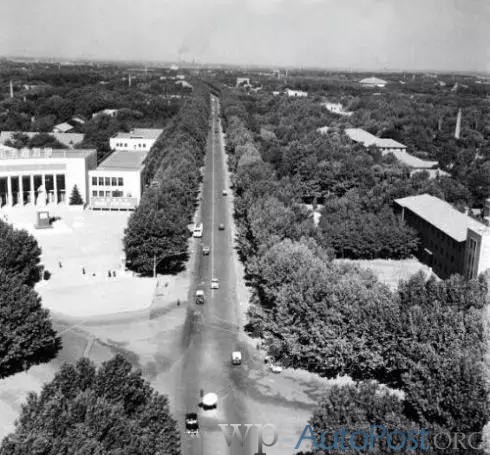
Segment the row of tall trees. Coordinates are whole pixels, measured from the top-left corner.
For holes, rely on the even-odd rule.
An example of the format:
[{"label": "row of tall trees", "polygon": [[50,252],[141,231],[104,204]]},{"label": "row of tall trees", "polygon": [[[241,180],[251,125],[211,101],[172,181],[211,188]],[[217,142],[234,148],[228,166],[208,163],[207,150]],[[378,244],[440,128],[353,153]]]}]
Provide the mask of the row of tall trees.
[{"label": "row of tall trees", "polygon": [[187,255],[187,243],[189,235],[188,226],[195,210],[201,175],[200,171],[205,153],[209,116],[209,93],[204,89],[200,89],[184,103],[181,110],[149,153],[146,163],[148,187],[144,191],[140,204],[129,220],[124,239],[124,247],[129,268],[143,274],[151,274],[157,270],[166,273],[174,272],[180,270]]},{"label": "row of tall trees", "polygon": [[32,366],[51,360],[61,348],[61,341],[53,328],[49,312],[42,307],[40,297],[34,289],[35,283],[39,281],[41,274],[40,259],[41,251],[35,239],[24,230],[18,230],[4,221],[0,221],[0,379],[28,369]]},{"label": "row of tall trees", "polygon": [[[337,419],[369,425],[375,424],[384,416],[373,413],[368,400],[355,407],[349,400],[356,394],[365,395],[363,381],[378,381],[404,392],[404,401],[387,396],[386,415],[401,424],[468,434],[480,431],[489,418],[483,367],[483,355],[485,350],[482,314],[487,292],[487,284],[483,277],[469,281],[457,276],[445,281],[438,281],[419,274],[400,284],[396,291],[391,291],[370,273],[353,266],[331,261],[339,247],[332,227],[325,225],[318,230],[300,203],[304,193],[301,179],[288,174],[281,176],[278,168],[263,160],[253,134],[247,127],[247,113],[240,101],[225,90],[223,98],[227,143],[236,194],[235,216],[238,227],[239,250],[245,263],[248,280],[254,291],[253,304],[247,329],[254,335],[262,337],[271,355],[284,365],[307,369],[325,376],[348,375],[360,382],[360,389],[330,394],[325,399],[334,402],[335,410],[327,413],[325,403],[316,413],[314,419],[337,426]],[[408,252],[398,250],[405,245],[408,250],[416,245],[416,238],[387,210],[385,201],[395,189],[384,182],[387,194],[378,186],[370,198],[363,198],[356,189],[346,190],[341,196],[326,202],[323,219],[329,219],[354,231],[354,225],[345,224],[346,211],[353,211],[357,219],[357,231],[361,230],[368,240],[359,239],[351,244],[351,255],[357,255],[355,248],[363,242],[379,246],[371,251],[373,256],[384,256],[383,249],[391,249],[389,256],[404,257]],[[379,213],[367,220],[358,213],[368,203],[375,206]],[[414,193],[420,181],[416,180],[406,183]],[[302,167],[304,160],[299,157],[290,162]],[[383,244],[378,244],[379,231],[384,233]],[[392,225],[399,225],[400,232],[392,231]],[[383,448],[372,453],[385,453]],[[364,231],[364,223],[371,224]],[[339,183],[335,176],[331,182]]]}]

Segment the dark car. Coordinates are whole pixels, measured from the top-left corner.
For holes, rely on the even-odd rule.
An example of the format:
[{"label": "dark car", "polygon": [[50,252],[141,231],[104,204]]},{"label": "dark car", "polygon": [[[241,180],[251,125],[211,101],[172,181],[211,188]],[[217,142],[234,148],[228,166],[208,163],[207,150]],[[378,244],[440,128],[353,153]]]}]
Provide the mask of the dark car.
[{"label": "dark car", "polygon": [[185,433],[191,436],[198,436],[199,432],[199,425],[198,420],[197,413],[187,413],[185,417]]}]

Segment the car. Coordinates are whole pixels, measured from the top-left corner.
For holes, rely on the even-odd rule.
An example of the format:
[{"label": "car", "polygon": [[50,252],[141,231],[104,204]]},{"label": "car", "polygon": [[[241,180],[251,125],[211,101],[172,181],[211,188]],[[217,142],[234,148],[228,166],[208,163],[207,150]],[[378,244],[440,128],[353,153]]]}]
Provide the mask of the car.
[{"label": "car", "polygon": [[187,413],[185,417],[185,433],[191,436],[196,437],[199,435],[199,426],[197,413],[193,412],[191,413]]},{"label": "car", "polygon": [[213,393],[208,393],[203,396],[202,401],[202,406],[203,410],[209,410],[216,409],[218,404],[218,398],[217,394]]},{"label": "car", "polygon": [[209,246],[203,246],[202,251],[203,255],[208,255],[210,254],[210,250]]},{"label": "car", "polygon": [[232,365],[240,365],[242,360],[242,356],[240,351],[233,351],[232,354]]},{"label": "car", "polygon": [[222,223],[220,224],[219,225],[219,230],[224,230],[225,228],[224,224]]},{"label": "car", "polygon": [[227,196],[227,190],[223,190],[222,193],[223,196]]},{"label": "car", "polygon": [[197,238],[201,238],[203,233],[203,224],[201,223],[199,223],[195,225],[193,231],[193,237]]},{"label": "car", "polygon": [[204,304],[205,302],[204,292],[202,289],[198,289],[197,291],[196,289],[195,300],[196,304]]},{"label": "car", "polygon": [[282,372],[282,367],[280,366],[271,364],[270,367],[270,368],[272,372],[277,374]]},{"label": "car", "polygon": [[211,289],[219,289],[219,280],[217,278],[213,278],[211,281]]}]

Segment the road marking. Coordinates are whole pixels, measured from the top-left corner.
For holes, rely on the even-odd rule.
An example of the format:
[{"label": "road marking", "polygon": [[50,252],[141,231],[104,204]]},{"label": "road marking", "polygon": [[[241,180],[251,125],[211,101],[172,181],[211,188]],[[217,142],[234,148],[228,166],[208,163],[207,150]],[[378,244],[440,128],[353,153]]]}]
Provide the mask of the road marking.
[{"label": "road marking", "polygon": [[215,123],[214,114],[214,100],[212,97],[212,104],[211,139],[211,152],[212,172],[212,176],[211,187],[212,191],[211,204],[211,258],[211,272],[210,283],[214,276],[214,239],[215,217],[215,203],[214,196],[215,198],[214,189],[215,170],[214,155],[214,127]]}]

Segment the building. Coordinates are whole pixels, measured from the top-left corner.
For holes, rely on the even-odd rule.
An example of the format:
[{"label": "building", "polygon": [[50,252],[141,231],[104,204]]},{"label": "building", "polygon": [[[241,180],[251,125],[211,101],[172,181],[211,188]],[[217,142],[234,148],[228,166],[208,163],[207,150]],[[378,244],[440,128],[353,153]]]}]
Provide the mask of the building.
[{"label": "building", "polygon": [[192,90],[193,88],[192,84],[191,84],[185,80],[178,80],[173,84],[180,86],[182,88],[187,88]]},{"label": "building", "polygon": [[340,103],[325,102],[321,104],[324,107],[330,112],[336,114],[344,116],[350,116],[354,113],[352,112],[344,111],[342,104]]},{"label": "building", "polygon": [[246,77],[237,77],[236,80],[236,87],[243,86],[250,86],[250,78]]},{"label": "building", "polygon": [[105,115],[111,117],[116,117],[119,111],[119,109],[103,109],[103,110],[96,112],[92,114],[92,118],[94,118],[101,115]]},{"label": "building", "polygon": [[99,165],[96,169],[89,171],[89,183],[90,201],[89,208],[97,210],[134,210],[140,201],[143,190],[144,182],[144,161],[147,155],[148,151],[123,151],[119,150],[114,152]]},{"label": "building", "polygon": [[149,151],[157,139],[163,131],[163,129],[135,128],[128,133],[124,132],[119,132],[110,138],[110,149],[118,151]]},{"label": "building", "polygon": [[0,206],[7,205],[12,206],[30,204],[38,205],[66,203],[75,185],[77,186],[84,201],[88,201],[88,171],[95,168],[97,161],[96,150],[52,149],[48,148],[42,149],[15,149],[2,146],[0,150]]},{"label": "building", "polygon": [[61,123],[54,126],[52,132],[57,133],[66,133],[71,131],[74,129],[73,126],[66,122],[62,123]]},{"label": "building", "polygon": [[[68,148],[72,148],[76,145],[82,142],[84,138],[84,134],[78,133],[67,133],[52,132],[48,133],[41,133],[44,134],[48,134],[56,139],[61,144]],[[14,140],[13,139],[14,134],[19,133],[14,131],[2,131],[0,134],[0,144],[4,144],[8,141]],[[29,137],[29,140],[35,136],[41,134],[38,132],[20,132],[20,133]]]},{"label": "building", "polygon": [[469,278],[473,278],[490,268],[490,228],[457,210],[448,203],[438,198],[427,194],[417,195],[394,200],[395,208],[405,222],[417,231],[421,240],[419,251],[419,258],[432,267],[435,273],[442,278],[446,278],[455,273],[461,274]]},{"label": "building", "polygon": [[384,88],[388,82],[384,80],[376,77],[368,77],[370,78],[365,78],[359,81],[359,82],[363,87],[376,88]]},{"label": "building", "polygon": [[415,156],[410,154],[406,151],[407,147],[404,145],[390,138],[380,138],[360,128],[348,128],[344,130],[348,137],[355,142],[363,144],[366,148],[372,146],[376,147],[384,155],[391,153],[402,163],[414,170],[427,170],[434,169],[438,166],[438,162],[436,161],[423,160]]},{"label": "building", "polygon": [[305,91],[297,90],[286,89],[285,92],[289,97],[307,97],[308,95],[309,94]]}]

